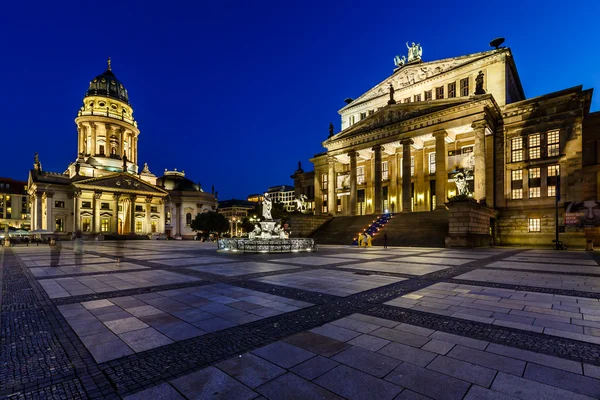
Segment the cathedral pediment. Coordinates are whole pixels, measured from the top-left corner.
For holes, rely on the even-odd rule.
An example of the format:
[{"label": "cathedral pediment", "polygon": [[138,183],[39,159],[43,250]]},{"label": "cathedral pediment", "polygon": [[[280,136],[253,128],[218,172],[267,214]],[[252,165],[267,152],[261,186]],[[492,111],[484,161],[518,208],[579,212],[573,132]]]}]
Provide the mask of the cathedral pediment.
[{"label": "cathedral pediment", "polygon": [[436,77],[472,63],[479,60],[499,54],[509,50],[505,49],[494,50],[457,57],[428,62],[418,62],[407,64],[395,70],[393,75],[389,77],[368,91],[340,110],[340,112],[365,102],[388,94],[390,84],[397,90],[401,90],[429,79],[433,79]]},{"label": "cathedral pediment", "polygon": [[118,173],[101,177],[85,179],[72,183],[77,189],[100,190],[112,191],[116,192],[136,194],[158,196],[162,197],[168,194],[168,192],[156,186],[150,184],[146,182],[134,175],[126,173]]},{"label": "cathedral pediment", "polygon": [[437,100],[429,102],[395,104],[386,106],[367,118],[355,124],[351,127],[337,134],[323,143],[325,147],[334,142],[366,132],[381,128],[390,125],[446,110],[471,101],[469,98],[456,98],[458,99]]}]

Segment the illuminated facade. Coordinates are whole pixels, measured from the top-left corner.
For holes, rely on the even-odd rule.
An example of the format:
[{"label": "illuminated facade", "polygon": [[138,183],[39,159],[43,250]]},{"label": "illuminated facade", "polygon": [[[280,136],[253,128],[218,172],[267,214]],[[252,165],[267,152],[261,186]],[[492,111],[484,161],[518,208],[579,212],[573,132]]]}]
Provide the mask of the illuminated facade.
[{"label": "illuminated facade", "polygon": [[0,178],[0,232],[4,232],[5,226],[8,225],[9,227],[28,230],[30,226],[30,213],[29,196],[27,192],[27,183],[7,178]]},{"label": "illuminated facade", "polygon": [[554,232],[554,210],[559,178],[561,183],[559,223],[566,234],[580,239],[593,231],[565,224],[565,208],[567,203],[600,199],[600,177],[597,147],[600,113],[589,113],[592,90],[583,90],[580,86],[529,99],[525,97],[510,48],[497,49],[438,61],[424,62],[419,59],[398,66],[391,76],[354,100],[350,99],[340,111],[342,130],[322,143],[327,150],[311,159],[315,168],[315,214],[345,216],[375,214],[387,211],[408,213],[415,212],[445,211],[449,199],[473,199],[491,209],[495,217],[490,226],[499,243],[550,243]]},{"label": "illuminated facade", "polygon": [[[165,176],[159,180],[145,165],[138,174],[138,138],[140,134],[127,91],[111,70],[110,58],[107,70],[91,81],[76,119],[77,131],[77,157],[62,174],[44,171],[36,152],[34,167],[29,173],[28,190],[31,201],[31,229],[53,231],[66,234],[79,230],[92,234],[127,234],[160,235],[165,233],[177,237],[184,237],[192,232],[185,231],[184,211],[202,212],[204,205],[214,210],[217,201],[212,195],[207,196],[198,189],[182,195],[190,188],[170,187]],[[190,197],[194,207],[183,206],[183,203],[190,203]]]}]

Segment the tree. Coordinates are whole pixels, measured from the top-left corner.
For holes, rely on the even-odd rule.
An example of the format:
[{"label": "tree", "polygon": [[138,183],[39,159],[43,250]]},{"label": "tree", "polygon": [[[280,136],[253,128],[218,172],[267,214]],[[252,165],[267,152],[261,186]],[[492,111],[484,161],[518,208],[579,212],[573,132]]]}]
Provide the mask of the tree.
[{"label": "tree", "polygon": [[247,233],[253,231],[256,223],[257,222],[251,222],[249,217],[245,217],[242,222],[241,225],[242,230]]},{"label": "tree", "polygon": [[277,203],[273,203],[273,206],[271,211],[272,217],[275,220],[281,220],[282,222],[287,221],[290,219],[290,214],[286,209],[284,203],[278,202]]},{"label": "tree", "polygon": [[211,211],[209,212],[201,213],[197,214],[195,218],[192,222],[190,226],[192,230],[204,232],[208,233],[213,232],[219,233],[229,231],[229,222],[225,216],[216,212]]}]

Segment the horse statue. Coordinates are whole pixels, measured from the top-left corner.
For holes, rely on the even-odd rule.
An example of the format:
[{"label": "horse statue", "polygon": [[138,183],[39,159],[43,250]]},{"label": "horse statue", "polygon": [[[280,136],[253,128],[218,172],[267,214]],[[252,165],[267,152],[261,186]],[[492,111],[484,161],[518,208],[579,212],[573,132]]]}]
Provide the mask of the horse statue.
[{"label": "horse statue", "polygon": [[306,211],[307,209],[307,201],[308,199],[306,195],[302,194],[300,194],[299,198],[294,199],[294,201],[296,204],[296,210],[299,211]]}]

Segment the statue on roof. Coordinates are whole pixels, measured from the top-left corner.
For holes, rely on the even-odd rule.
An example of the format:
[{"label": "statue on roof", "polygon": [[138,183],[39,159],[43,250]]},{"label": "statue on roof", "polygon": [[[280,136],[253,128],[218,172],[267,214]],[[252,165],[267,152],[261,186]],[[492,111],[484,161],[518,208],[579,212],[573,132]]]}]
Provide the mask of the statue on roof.
[{"label": "statue on roof", "polygon": [[127,157],[125,153],[123,156],[123,172],[127,172]]},{"label": "statue on roof", "polygon": [[399,68],[403,67],[406,63],[406,58],[404,55],[401,57],[397,55],[394,58],[394,62],[395,66]]},{"label": "statue on roof", "polygon": [[390,100],[389,98],[387,105],[396,104],[394,97],[395,90],[391,82],[389,85],[389,90]]},{"label": "statue on roof", "polygon": [[332,138],[330,137],[334,136],[334,127],[332,123],[330,121],[329,130],[329,138]]},{"label": "statue on roof", "polygon": [[409,63],[415,61],[421,60],[422,52],[422,48],[419,44],[415,44],[413,41],[411,46],[408,45],[408,42],[406,42],[406,45],[408,49],[408,58],[407,62]]},{"label": "statue on roof", "polygon": [[298,161],[298,170],[302,170],[301,163],[301,161]]},{"label": "statue on roof", "polygon": [[480,70],[475,80],[476,84],[475,95],[481,95],[486,93],[483,87],[484,85],[484,73]]},{"label": "statue on roof", "polygon": [[144,165],[142,172],[143,173],[150,173],[149,168],[147,162],[145,162]]},{"label": "statue on roof", "polygon": [[35,152],[34,157],[34,167],[38,172],[42,172],[42,167],[41,163],[39,159],[39,156],[37,152]]}]

